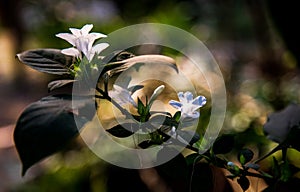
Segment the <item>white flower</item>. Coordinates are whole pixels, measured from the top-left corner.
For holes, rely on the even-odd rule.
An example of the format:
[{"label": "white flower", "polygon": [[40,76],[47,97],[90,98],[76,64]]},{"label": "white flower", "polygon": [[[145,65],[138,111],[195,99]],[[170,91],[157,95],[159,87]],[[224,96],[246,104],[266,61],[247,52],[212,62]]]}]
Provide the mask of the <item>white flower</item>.
[{"label": "white flower", "polygon": [[165,87],[164,85],[161,85],[155,89],[149,100],[149,104],[152,105],[152,104],[157,97],[161,94]]},{"label": "white flower", "polygon": [[130,91],[117,85],[113,85],[113,90],[109,91],[109,96],[116,102],[121,106],[125,105],[129,103],[136,107],[137,107],[137,105],[133,98],[132,99],[131,93]]},{"label": "white flower", "polygon": [[62,50],[62,53],[73,56],[81,58],[81,53],[82,53],[87,57],[89,61],[93,58],[95,52],[99,53],[110,45],[106,44],[108,43],[101,43],[93,47],[93,44],[95,40],[100,38],[107,37],[106,35],[99,33],[89,33],[93,26],[92,24],[85,24],[81,29],[71,28],[70,29],[71,33],[73,34],[67,33],[62,33],[56,34],[56,36],[65,40],[75,47]]},{"label": "white flower", "polygon": [[180,110],[181,112],[181,119],[188,118],[196,119],[197,118],[201,115],[200,114],[197,110],[201,107],[206,104],[206,98],[203,96],[197,96],[194,100],[193,98],[193,94],[190,92],[188,91],[184,93],[183,92],[179,92],[178,95],[180,101],[171,100],[170,99],[169,104],[175,108]]}]

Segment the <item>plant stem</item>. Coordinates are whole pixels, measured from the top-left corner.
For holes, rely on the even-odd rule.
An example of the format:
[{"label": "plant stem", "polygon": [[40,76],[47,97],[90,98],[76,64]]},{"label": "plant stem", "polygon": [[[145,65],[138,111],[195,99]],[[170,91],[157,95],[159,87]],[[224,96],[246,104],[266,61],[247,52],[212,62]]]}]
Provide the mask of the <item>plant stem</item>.
[{"label": "plant stem", "polygon": [[279,145],[276,147],[268,153],[255,161],[254,162],[255,164],[263,160],[277,151],[282,149],[284,147],[281,145]]}]

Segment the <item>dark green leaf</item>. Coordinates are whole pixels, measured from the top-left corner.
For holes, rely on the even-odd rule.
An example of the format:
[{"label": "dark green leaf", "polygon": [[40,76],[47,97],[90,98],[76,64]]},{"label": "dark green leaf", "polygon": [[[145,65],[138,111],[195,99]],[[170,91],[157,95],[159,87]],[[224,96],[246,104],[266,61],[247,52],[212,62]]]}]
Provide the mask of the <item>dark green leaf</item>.
[{"label": "dark green leaf", "polygon": [[186,162],[188,166],[194,165],[196,163],[200,161],[200,160],[204,157],[196,153],[192,153],[194,154],[191,154],[185,157]]},{"label": "dark green leaf", "polygon": [[49,92],[62,87],[70,84],[76,81],[77,80],[69,79],[62,79],[64,80],[59,80],[51,81],[48,85],[48,90]]},{"label": "dark green leaf", "polygon": [[285,141],[282,144],[293,148],[299,151],[300,153],[300,144],[299,140],[300,136],[300,126],[298,125],[296,125],[291,127],[287,137]]},{"label": "dark green leaf", "polygon": [[281,164],[280,165],[280,169],[281,173],[280,180],[284,182],[286,182],[291,178],[292,174],[289,163],[287,162],[289,161],[285,161]]},{"label": "dark green leaf", "polygon": [[145,111],[145,107],[143,103],[140,99],[139,97],[138,100],[138,112],[142,117],[144,115]]},{"label": "dark green leaf", "polygon": [[179,122],[181,116],[181,112],[179,111],[178,111],[174,114],[173,119],[177,122]]},{"label": "dark green leaf", "polygon": [[74,58],[70,56],[65,55],[61,53],[61,50],[57,49],[37,49],[35,50],[30,50],[17,54],[17,58],[23,63],[41,72],[42,72],[59,75],[63,75],[70,74],[69,69],[69,68],[73,62]]},{"label": "dark green leaf", "polygon": [[136,86],[129,87],[128,90],[128,92],[129,90],[132,94],[138,90],[143,88],[145,86],[141,85],[134,85]]},{"label": "dark green leaf", "polygon": [[237,181],[239,185],[240,185],[243,190],[244,191],[245,191],[249,188],[250,184],[249,179],[244,176],[243,176],[239,178],[238,177]]},{"label": "dark green leaf", "polygon": [[105,130],[111,134],[116,137],[123,138],[128,137],[132,135],[137,131],[138,131],[139,127],[139,125],[135,123],[123,123],[125,124],[120,124],[113,127],[107,130]]},{"label": "dark green leaf", "polygon": [[212,148],[214,153],[217,154],[225,154],[229,152],[233,149],[234,145],[234,135],[228,134],[224,134],[217,138],[217,139],[214,143]]},{"label": "dark green leaf", "polygon": [[27,169],[37,162],[61,149],[69,143],[78,133],[78,130],[89,120],[82,116],[78,116],[78,120],[77,125],[74,119],[76,115],[73,113],[71,95],[58,95],[46,97],[28,106],[21,115],[18,120],[14,132],[14,139],[16,147],[23,165],[22,175],[24,175]]},{"label": "dark green leaf", "polygon": [[276,157],[273,156],[273,161],[272,168],[273,174],[275,178],[279,178],[281,173],[279,172],[281,172],[280,169],[279,163],[276,158]]},{"label": "dark green leaf", "polygon": [[146,141],[142,141],[142,142],[138,144],[139,147],[143,149],[149,148],[151,146],[155,144],[155,143],[150,140],[144,140]]},{"label": "dark green leaf", "polygon": [[250,161],[251,161],[254,155],[254,153],[249,149],[245,148],[241,150],[240,150],[238,154],[238,159],[241,164],[244,165]]},{"label": "dark green leaf", "polygon": [[192,145],[199,140],[200,140],[200,137],[198,133],[194,131],[190,130],[178,130],[176,131],[178,135],[182,137],[185,141],[191,145]]},{"label": "dark green leaf", "polygon": [[157,161],[162,162],[164,162],[171,156],[175,157],[165,163],[157,167],[159,171],[162,175],[166,175],[168,177],[181,180],[182,179],[187,179],[188,173],[187,175],[188,168],[184,157],[180,152],[173,148],[168,147],[164,147],[158,152],[157,157]]},{"label": "dark green leaf", "polygon": [[158,127],[162,125],[164,125],[168,127],[177,126],[178,123],[174,122],[172,118],[164,114],[155,114],[154,116],[153,114],[149,120],[149,124],[150,123],[155,126]]}]

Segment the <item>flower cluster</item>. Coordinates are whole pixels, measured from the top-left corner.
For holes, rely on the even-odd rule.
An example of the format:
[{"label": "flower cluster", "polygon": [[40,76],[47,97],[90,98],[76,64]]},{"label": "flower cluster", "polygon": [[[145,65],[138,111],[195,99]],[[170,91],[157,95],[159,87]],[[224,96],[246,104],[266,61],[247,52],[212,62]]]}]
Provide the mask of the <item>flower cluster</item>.
[{"label": "flower cluster", "polygon": [[58,37],[65,40],[70,43],[73,47],[65,49],[62,50],[62,53],[68,55],[73,56],[77,58],[82,59],[82,53],[86,56],[89,61],[91,61],[96,53],[98,53],[98,54],[108,47],[110,45],[107,43],[100,43],[94,46],[93,45],[95,40],[98,39],[102,38],[107,37],[106,35],[99,33],[94,33],[96,32],[89,33],[93,27],[93,25],[91,24],[85,24],[81,29],[71,28],[70,29],[70,30],[72,34],[68,33],[60,33],[56,35]]}]

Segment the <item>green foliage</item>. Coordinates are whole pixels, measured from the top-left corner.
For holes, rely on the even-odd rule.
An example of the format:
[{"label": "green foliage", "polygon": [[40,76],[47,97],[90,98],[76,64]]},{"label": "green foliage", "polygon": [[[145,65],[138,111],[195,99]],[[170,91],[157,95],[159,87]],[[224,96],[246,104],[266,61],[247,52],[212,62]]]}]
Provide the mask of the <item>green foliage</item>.
[{"label": "green foliage", "polygon": [[[71,106],[71,95],[56,95],[43,98],[39,101],[35,102],[28,106],[18,119],[16,127],[14,131],[14,138],[15,144],[23,165],[22,174],[23,176],[27,169],[42,159],[64,148],[74,137],[78,135],[78,131],[89,119],[83,116],[80,117],[80,122],[75,123],[74,118],[75,114],[73,112]],[[86,104],[83,104],[82,108]],[[85,102],[84,99],[81,101]]]},{"label": "green foliage", "polygon": [[243,165],[244,165],[250,161],[251,161],[254,155],[254,153],[249,149],[245,148],[241,150],[240,150],[238,154],[238,159],[242,166]]},{"label": "green foliage", "polygon": [[139,125],[135,123],[127,123],[123,124],[117,125],[107,130],[107,132],[108,132],[114,136],[117,137],[121,138],[128,137],[132,135],[137,131],[139,130]]},{"label": "green foliage", "polygon": [[69,75],[71,74],[70,67],[74,61],[74,57],[67,56],[61,53],[61,50],[55,49],[37,49],[35,50],[31,50],[23,52],[19,54],[17,54],[18,59],[25,64],[39,71],[52,74],[61,75]]}]

